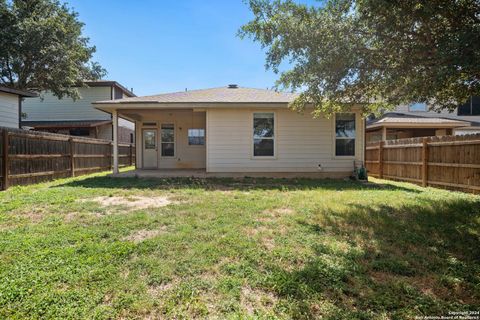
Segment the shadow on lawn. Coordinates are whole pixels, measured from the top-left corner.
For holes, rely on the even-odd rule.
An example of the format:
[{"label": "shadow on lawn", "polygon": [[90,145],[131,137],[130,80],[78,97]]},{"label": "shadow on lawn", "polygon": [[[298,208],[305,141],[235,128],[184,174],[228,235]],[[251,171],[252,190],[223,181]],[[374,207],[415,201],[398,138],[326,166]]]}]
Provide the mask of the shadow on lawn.
[{"label": "shadow on lawn", "polygon": [[387,205],[364,205],[352,204],[342,211],[319,212],[323,217],[321,224],[299,221],[299,227],[322,239],[329,237],[340,243],[349,243],[348,249],[335,250],[320,240],[311,245],[314,253],[309,261],[298,270],[285,270],[273,263],[270,267],[271,276],[263,284],[282,298],[293,299],[298,307],[296,316],[310,318],[318,316],[312,306],[311,295],[320,295],[335,304],[338,309],[326,317],[339,318],[367,318],[384,313],[390,318],[401,319],[424,315],[445,315],[448,311],[477,310],[480,303],[480,199],[431,200],[427,199],[418,204],[405,204],[399,207]]},{"label": "shadow on lawn", "polygon": [[418,187],[407,187],[386,183],[384,184],[335,179],[284,179],[262,178],[245,178],[241,179],[225,178],[167,178],[161,179],[131,178],[93,177],[73,181],[51,187],[72,187],[95,188],[141,189],[162,189],[197,188],[214,191],[217,190],[238,190],[242,191],[253,190],[312,190],[316,189],[335,190],[387,190],[402,191],[416,193],[423,192]]}]

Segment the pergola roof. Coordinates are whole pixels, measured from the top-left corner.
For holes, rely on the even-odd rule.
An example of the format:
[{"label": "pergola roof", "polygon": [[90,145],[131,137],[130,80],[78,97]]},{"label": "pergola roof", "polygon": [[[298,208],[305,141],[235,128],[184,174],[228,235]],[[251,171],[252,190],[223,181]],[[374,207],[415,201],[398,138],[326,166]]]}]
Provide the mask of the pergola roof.
[{"label": "pergola roof", "polygon": [[388,113],[382,117],[369,122],[367,125],[366,129],[372,129],[384,127],[393,128],[416,128],[420,127],[439,128],[452,128],[465,126],[469,126],[471,122],[443,118],[439,117],[423,117],[419,116],[396,113]]}]

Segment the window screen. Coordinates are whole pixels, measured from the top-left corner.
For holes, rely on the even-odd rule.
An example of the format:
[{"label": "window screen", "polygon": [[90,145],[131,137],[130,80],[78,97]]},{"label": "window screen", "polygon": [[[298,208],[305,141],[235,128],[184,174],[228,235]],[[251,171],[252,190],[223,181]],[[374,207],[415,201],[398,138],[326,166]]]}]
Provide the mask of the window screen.
[{"label": "window screen", "polygon": [[188,129],[188,144],[191,145],[204,145],[205,143],[205,129]]},{"label": "window screen", "polygon": [[335,119],[335,130],[336,134],[335,145],[335,156],[355,156],[355,113],[337,113]]},{"label": "window screen", "polygon": [[254,148],[253,153],[255,157],[270,156],[274,156],[274,113],[254,113],[253,122],[253,140]]},{"label": "window screen", "polygon": [[161,155],[164,157],[173,157],[175,152],[175,142],[174,125],[172,124],[162,124],[161,127]]}]

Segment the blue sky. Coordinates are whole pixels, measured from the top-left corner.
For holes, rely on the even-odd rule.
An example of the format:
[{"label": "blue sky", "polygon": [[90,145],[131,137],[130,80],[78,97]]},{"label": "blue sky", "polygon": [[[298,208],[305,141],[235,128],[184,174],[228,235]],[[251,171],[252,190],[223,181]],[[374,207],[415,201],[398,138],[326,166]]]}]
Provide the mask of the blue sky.
[{"label": "blue sky", "polygon": [[108,72],[107,79],[115,80],[129,88],[133,88],[136,95],[144,95],[193,89],[216,87],[234,83],[248,87],[265,88],[273,86],[276,75],[264,68],[265,56],[259,44],[249,39],[241,40],[236,34],[241,25],[249,21],[252,17],[247,5],[240,0],[180,0],[174,1],[158,0],[125,1],[101,0],[71,0],[67,3],[79,13],[79,19],[85,23],[84,33],[97,48],[94,60],[99,62]]}]

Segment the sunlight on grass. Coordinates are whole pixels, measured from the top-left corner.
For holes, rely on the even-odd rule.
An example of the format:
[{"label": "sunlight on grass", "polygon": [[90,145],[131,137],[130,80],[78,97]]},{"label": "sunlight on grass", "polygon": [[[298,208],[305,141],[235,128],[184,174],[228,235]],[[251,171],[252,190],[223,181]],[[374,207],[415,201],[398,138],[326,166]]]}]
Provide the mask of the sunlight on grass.
[{"label": "sunlight on grass", "polygon": [[[480,305],[480,197],[472,195],[373,179],[373,183],[328,180],[230,179],[164,179],[108,178],[104,173],[15,188],[0,194],[0,318],[246,318],[252,318],[402,319],[425,315],[445,315],[447,311],[474,310]],[[131,206],[132,199],[169,199],[159,205],[152,201],[143,206]]]}]

